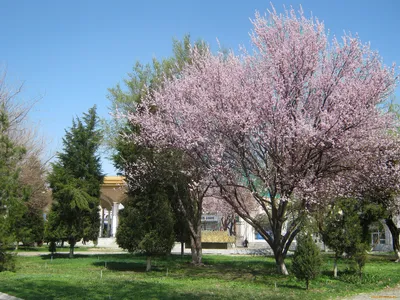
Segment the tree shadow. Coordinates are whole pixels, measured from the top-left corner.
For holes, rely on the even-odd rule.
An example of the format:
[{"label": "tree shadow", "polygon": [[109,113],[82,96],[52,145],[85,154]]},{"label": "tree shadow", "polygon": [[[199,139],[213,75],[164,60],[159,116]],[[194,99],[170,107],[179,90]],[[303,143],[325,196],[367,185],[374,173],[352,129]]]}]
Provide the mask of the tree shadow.
[{"label": "tree shadow", "polygon": [[[112,271],[128,271],[139,272],[143,273],[146,272],[146,266],[145,262],[127,262],[107,261],[101,261],[97,262],[94,262],[93,265],[99,267],[104,267]],[[152,271],[158,271],[161,269],[157,267],[155,267],[157,266],[152,266]]]},{"label": "tree shadow", "polygon": [[126,282],[116,282],[111,286],[103,287],[99,281],[99,285],[86,286],[70,284],[56,280],[35,281],[21,280],[15,284],[6,288],[2,288],[3,292],[12,294],[22,299],[39,300],[62,299],[89,299],[93,300],[102,299],[173,299],[181,300],[186,299],[202,299],[209,295],[205,293],[189,293],[181,292],[167,284],[151,282],[152,283],[130,281],[128,285]]},{"label": "tree shadow", "polygon": [[[65,259],[69,259],[69,253],[56,253],[54,254],[45,254],[40,256],[43,260],[60,259],[60,258]],[[74,254],[74,256],[72,259],[86,258],[94,255],[80,254]]]}]

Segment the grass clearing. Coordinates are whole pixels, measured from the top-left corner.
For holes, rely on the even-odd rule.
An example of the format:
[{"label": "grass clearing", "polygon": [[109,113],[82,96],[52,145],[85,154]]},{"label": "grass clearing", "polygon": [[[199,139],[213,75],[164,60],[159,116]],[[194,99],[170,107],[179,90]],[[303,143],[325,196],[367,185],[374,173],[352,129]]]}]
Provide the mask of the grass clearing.
[{"label": "grass clearing", "polygon": [[[90,255],[78,255],[73,259],[69,259],[64,255],[56,255],[52,261],[50,256],[18,257],[18,272],[0,272],[0,291],[25,299],[241,299],[326,299],[334,297],[342,297],[363,292],[373,291],[398,284],[400,280],[399,264],[393,263],[394,256],[386,255],[371,255],[365,269],[365,276],[361,282],[356,275],[349,271],[346,261],[339,261],[339,279],[332,278],[333,257],[324,254],[324,268],[321,276],[311,283],[309,292],[305,290],[305,284],[296,280],[293,276],[286,277],[275,274],[275,264],[273,258],[268,257],[204,255],[205,266],[195,267],[190,264],[190,257],[171,256],[167,258],[154,258],[154,271],[145,273],[145,257],[125,254],[102,255],[92,254]],[[291,263],[289,257],[287,263],[290,272]]]}]

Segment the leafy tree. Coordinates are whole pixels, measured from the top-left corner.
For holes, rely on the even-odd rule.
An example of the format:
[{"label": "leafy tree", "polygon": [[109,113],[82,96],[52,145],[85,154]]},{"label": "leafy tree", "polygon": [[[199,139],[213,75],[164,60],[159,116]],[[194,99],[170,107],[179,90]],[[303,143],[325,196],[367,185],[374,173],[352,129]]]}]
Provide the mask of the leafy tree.
[{"label": "leafy tree", "polygon": [[322,262],[319,248],[314,242],[311,235],[300,235],[297,241],[297,246],[295,252],[293,256],[292,265],[292,269],[294,274],[298,279],[306,281],[306,289],[309,290],[309,284],[311,280],[316,278],[320,273]]},{"label": "leafy tree", "polygon": [[[107,142],[114,150],[113,159],[116,167],[126,178],[130,192],[134,192],[149,181],[159,183],[167,189],[175,217],[180,222],[175,222],[175,229],[182,244],[188,235],[191,242],[193,264],[201,264],[202,253],[201,242],[201,219],[203,198],[209,187],[209,183],[200,178],[202,173],[196,165],[191,164],[192,160],[178,151],[156,151],[151,147],[123,139],[121,136],[134,135],[140,136],[140,127],[133,124],[127,124],[125,120],[117,118],[114,123],[109,126],[110,137]],[[128,91],[123,91],[119,85],[109,91],[113,110],[117,109],[122,114],[127,114],[135,110],[136,105],[141,102],[144,97],[150,97],[162,86],[165,79],[178,77],[182,68],[187,64],[191,63],[190,56],[191,43],[189,36],[185,36],[182,42],[173,41],[173,57],[159,61],[154,58],[152,64],[144,66],[138,62],[135,66],[133,72],[125,82]],[[195,43],[201,49],[205,47],[203,42]]]},{"label": "leafy tree", "polygon": [[[392,150],[393,141],[387,130],[395,127],[394,118],[379,109],[378,105],[386,101],[395,86],[398,79],[393,70],[382,65],[382,59],[356,38],[345,35],[341,42],[335,39],[329,43],[322,23],[291,10],[281,15],[272,10],[267,19],[259,15],[255,17],[252,38],[255,51],[246,51],[239,56],[233,53],[216,55],[207,49],[191,49],[191,63],[184,66],[178,78],[169,79],[153,94],[143,99],[136,109],[128,114],[127,119],[133,124],[140,126],[140,136],[133,135],[125,138],[161,149],[170,148],[177,149],[195,161],[195,165],[206,175],[212,176],[218,186],[225,201],[234,208],[235,212],[256,229],[273,250],[278,272],[288,274],[284,260],[291,243],[300,230],[304,216],[317,203],[325,200],[326,195],[340,195],[345,182],[355,173],[363,173],[385,153]],[[258,209],[267,215],[272,231],[265,230],[247,205],[248,199],[237,192],[244,189],[252,196],[251,202],[256,203]]]},{"label": "leafy tree", "polygon": [[97,241],[100,221],[99,218],[100,189],[104,177],[101,171],[100,157],[97,153],[102,137],[101,131],[98,128],[98,118],[96,112],[96,107],[93,107],[80,119],[73,120],[73,124],[63,140],[64,147],[62,152],[58,154],[58,161],[52,165],[52,170],[48,178],[53,197],[53,203],[47,224],[46,233],[48,241],[67,239],[70,246],[70,256],[72,259],[75,244],[80,240],[88,241],[90,240]]},{"label": "leafy tree", "polygon": [[151,271],[151,258],[156,255],[164,255],[169,254],[174,244],[174,222],[167,194],[161,189],[159,184],[155,182],[154,186],[148,185],[146,190],[144,190],[139,193],[128,198],[124,208],[120,214],[120,223],[117,231],[116,240],[119,246],[131,252],[143,252],[147,257],[147,264],[146,271]]},{"label": "leafy tree", "polygon": [[25,153],[25,149],[14,144],[9,137],[9,120],[3,104],[0,107],[0,271],[7,270],[13,270],[15,265],[12,255],[7,252],[7,248],[11,246],[11,243],[15,241],[15,229],[13,225],[20,217],[24,213],[25,209],[23,195],[18,184],[19,169],[18,164],[22,159]]}]

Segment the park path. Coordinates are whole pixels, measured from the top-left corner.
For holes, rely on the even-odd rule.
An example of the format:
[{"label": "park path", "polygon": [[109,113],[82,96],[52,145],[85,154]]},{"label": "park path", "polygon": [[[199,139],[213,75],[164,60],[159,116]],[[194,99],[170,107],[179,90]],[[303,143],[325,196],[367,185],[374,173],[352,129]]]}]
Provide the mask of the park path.
[{"label": "park path", "polygon": [[0,300],[23,300],[19,298],[17,298],[16,297],[6,294],[0,292]]},{"label": "park path", "polygon": [[369,293],[364,293],[349,297],[344,298],[343,300],[355,300],[376,299],[400,299],[400,285],[395,286],[397,287],[391,288],[386,288],[377,292]]}]

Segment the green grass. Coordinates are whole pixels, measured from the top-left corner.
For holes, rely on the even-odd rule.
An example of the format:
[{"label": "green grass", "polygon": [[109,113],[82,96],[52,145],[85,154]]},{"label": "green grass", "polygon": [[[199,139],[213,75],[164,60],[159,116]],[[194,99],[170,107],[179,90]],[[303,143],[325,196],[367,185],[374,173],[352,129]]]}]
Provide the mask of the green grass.
[{"label": "green grass", "polygon": [[[98,255],[78,255],[73,259],[69,259],[64,255],[57,255],[52,261],[49,256],[18,257],[18,272],[0,272],[0,291],[25,299],[191,299],[327,299],[331,297],[341,297],[358,293],[378,290],[388,286],[394,286],[400,282],[400,272],[398,272],[398,264],[393,263],[393,257],[388,255],[373,255],[366,266],[364,280],[360,281],[357,276],[347,270],[347,264],[342,260],[339,265],[339,278],[335,279],[331,277],[333,261],[332,256],[324,255],[324,269],[320,278],[312,282],[309,291],[304,290],[304,282],[299,282],[292,276],[287,277],[275,275],[275,264],[273,258],[244,256],[204,256],[205,266],[195,267],[190,264],[190,257],[171,256],[166,259],[154,259],[154,271],[145,273],[145,257],[126,254],[108,255]],[[290,271],[290,261],[288,257],[287,264]]]}]

